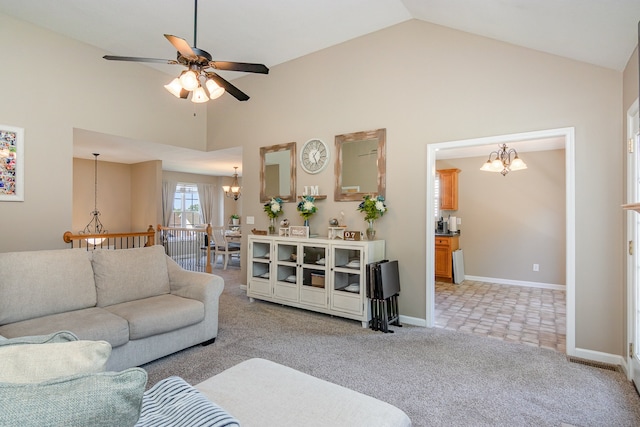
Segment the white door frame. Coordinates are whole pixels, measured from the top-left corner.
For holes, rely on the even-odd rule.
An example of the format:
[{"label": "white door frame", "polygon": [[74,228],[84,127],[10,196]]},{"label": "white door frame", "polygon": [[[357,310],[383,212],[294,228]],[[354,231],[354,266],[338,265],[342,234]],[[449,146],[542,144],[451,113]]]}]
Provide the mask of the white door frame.
[{"label": "white door frame", "polygon": [[566,349],[566,355],[575,356],[575,129],[572,127],[562,128],[487,137],[427,144],[427,199],[426,254],[426,327],[433,327],[435,323],[435,294],[434,261],[435,229],[431,226],[434,209],[434,191],[436,168],[436,152],[441,149],[460,148],[487,145],[505,144],[527,140],[558,137],[564,138],[565,144],[566,203]]},{"label": "white door frame", "polygon": [[[636,226],[637,220],[635,216],[640,214],[633,211],[627,211],[627,227],[626,242],[633,241],[634,251],[632,257],[626,249],[627,281],[627,343],[633,343],[635,348],[640,345],[636,338],[638,333],[636,316],[637,310],[636,304],[638,300],[637,293],[640,288],[637,284],[640,277],[637,277],[638,253],[639,242],[635,238],[637,234]],[[626,197],[627,203],[637,203],[636,196],[638,189],[638,176],[640,176],[640,164],[638,158],[640,147],[637,141],[633,141],[634,153],[627,153],[627,192]],[[631,352],[627,351],[626,366],[628,379],[635,381],[636,387],[640,386],[640,365]],[[639,111],[639,101],[637,98],[627,112],[627,126],[626,135],[627,139],[635,137],[635,117]]]}]

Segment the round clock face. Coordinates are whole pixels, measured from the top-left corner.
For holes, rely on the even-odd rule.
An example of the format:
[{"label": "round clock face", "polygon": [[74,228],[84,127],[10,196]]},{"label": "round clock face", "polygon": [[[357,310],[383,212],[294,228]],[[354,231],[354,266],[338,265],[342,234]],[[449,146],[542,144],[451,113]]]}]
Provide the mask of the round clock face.
[{"label": "round clock face", "polygon": [[307,172],[313,174],[317,173],[324,169],[329,161],[329,151],[327,145],[322,141],[318,139],[311,139],[303,145],[300,155],[300,163],[303,169]]}]

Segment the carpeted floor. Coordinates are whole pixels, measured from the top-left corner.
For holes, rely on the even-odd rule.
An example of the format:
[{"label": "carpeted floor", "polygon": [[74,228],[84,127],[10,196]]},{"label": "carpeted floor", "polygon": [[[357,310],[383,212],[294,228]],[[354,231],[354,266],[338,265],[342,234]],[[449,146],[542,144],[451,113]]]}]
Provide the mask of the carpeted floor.
[{"label": "carpeted floor", "polygon": [[405,410],[415,426],[560,426],[564,423],[576,426],[640,426],[640,399],[633,386],[621,373],[569,362],[564,355],[551,350],[500,341],[455,331],[407,326],[394,328],[395,334],[385,334],[362,328],[357,322],[264,302],[250,302],[239,285],[243,281],[236,266],[225,271],[217,269],[213,272],[224,277],[226,285],[220,301],[219,332],[216,342],[208,347],[196,346],[143,366],[149,373],[149,386],[170,375],[179,375],[194,385],[244,360],[255,357],[268,359],[383,400]]}]

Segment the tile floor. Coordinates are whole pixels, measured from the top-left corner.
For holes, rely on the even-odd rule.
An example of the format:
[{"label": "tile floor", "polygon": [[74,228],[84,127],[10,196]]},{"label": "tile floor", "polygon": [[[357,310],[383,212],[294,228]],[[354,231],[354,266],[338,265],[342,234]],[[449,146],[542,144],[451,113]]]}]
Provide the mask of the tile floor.
[{"label": "tile floor", "polygon": [[566,353],[566,296],[564,291],[498,284],[466,280],[459,285],[436,281],[435,323],[437,327],[482,335],[492,338],[555,350],[562,353]]}]

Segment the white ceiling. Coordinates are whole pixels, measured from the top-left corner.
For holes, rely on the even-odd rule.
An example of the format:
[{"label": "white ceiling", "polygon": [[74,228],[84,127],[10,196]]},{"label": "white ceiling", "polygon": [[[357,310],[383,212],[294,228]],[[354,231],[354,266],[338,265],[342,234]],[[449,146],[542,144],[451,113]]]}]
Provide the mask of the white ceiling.
[{"label": "white ceiling", "polygon": [[[198,6],[198,33],[197,46],[209,52],[217,60],[263,63],[270,67],[365,34],[411,19],[418,19],[620,71],[625,67],[638,42],[638,22],[640,18],[640,0],[314,0],[200,0]],[[174,59],[175,51],[162,35],[168,33],[193,41],[193,2],[188,0],[104,0],[98,1],[76,0],[0,0],[0,12],[44,27],[103,49],[106,54]],[[166,161],[173,159],[173,169],[201,173],[191,168],[194,153],[176,153],[177,148],[163,149],[140,143],[140,156],[151,147],[153,157]],[[175,66],[159,65],[154,67],[170,75],[175,75]],[[242,73],[220,72],[222,76],[230,80]],[[232,173],[226,165],[223,176]],[[215,163],[215,153],[211,154],[211,164]],[[100,146],[89,151],[106,150]],[[138,141],[127,141],[129,146]]]},{"label": "white ceiling", "polygon": [[99,153],[99,161],[105,161],[128,164],[133,164],[153,160],[162,160],[162,170],[219,176],[231,176],[234,171],[233,167],[238,167],[238,173],[241,177],[242,155],[242,148],[239,147],[207,152],[168,145],[136,140],[74,128],[74,142],[73,157],[85,159],[94,159],[93,153]]}]

